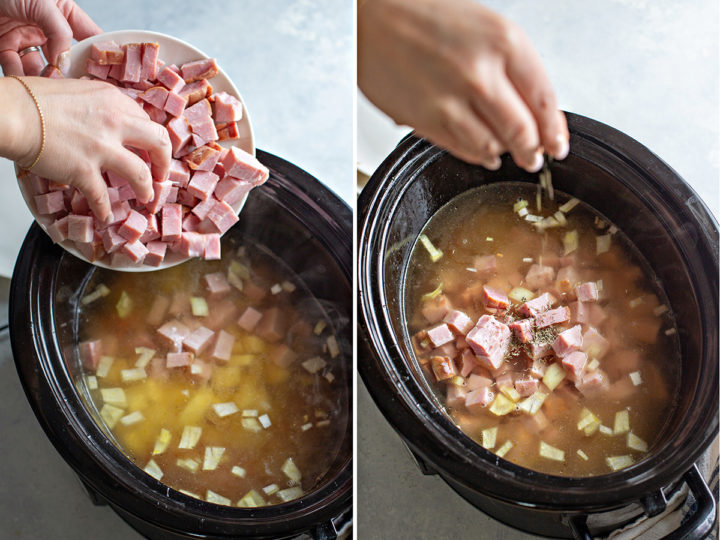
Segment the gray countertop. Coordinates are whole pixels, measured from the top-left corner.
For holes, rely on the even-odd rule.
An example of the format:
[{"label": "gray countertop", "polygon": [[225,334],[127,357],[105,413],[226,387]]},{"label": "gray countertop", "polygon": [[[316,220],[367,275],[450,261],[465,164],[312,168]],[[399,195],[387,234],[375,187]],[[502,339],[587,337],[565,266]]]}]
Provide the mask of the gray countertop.
[{"label": "gray countertop", "polygon": [[[104,30],[145,29],[169,34],[185,40],[217,59],[239,88],[250,112],[258,147],[287,159],[315,176],[350,204],[354,195],[352,154],[353,52],[352,30],[353,10],[351,1],[323,0],[279,1],[247,0],[233,2],[214,0],[169,2],[79,0],[79,4]],[[71,540],[93,539],[114,540],[140,538],[110,508],[93,506],[75,475],[57,453],[42,431],[24,395],[15,370],[8,339],[5,334],[0,340],[0,454],[0,538]],[[0,277],[0,324],[6,321],[8,280]],[[7,189],[16,189],[13,179],[7,179]]]},{"label": "gray countertop", "polygon": [[[692,2],[661,0],[588,0],[583,2],[518,0],[512,1],[491,0],[483,3],[519,24],[529,35],[538,49],[557,92],[561,108],[602,121],[637,139],[672,166],[700,195],[716,217],[720,216],[718,105],[719,28],[718,3],[714,0],[699,0]],[[533,538],[499,523],[471,507],[436,476],[423,476],[394,432],[379,412],[363,385],[358,383],[358,533],[360,538],[427,539],[516,539]],[[364,128],[359,117],[359,131]]]}]

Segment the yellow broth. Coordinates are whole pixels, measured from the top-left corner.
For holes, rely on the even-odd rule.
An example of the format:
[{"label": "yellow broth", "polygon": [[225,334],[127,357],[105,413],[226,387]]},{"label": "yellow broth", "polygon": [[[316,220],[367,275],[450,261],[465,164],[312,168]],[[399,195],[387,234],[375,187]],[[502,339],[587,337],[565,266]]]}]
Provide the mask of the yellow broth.
[{"label": "yellow broth", "polygon": [[[426,380],[458,427],[472,439],[517,465],[550,474],[578,477],[605,474],[640,460],[648,453],[630,447],[621,417],[615,431],[615,415],[627,410],[630,432],[641,441],[632,440],[630,446],[652,448],[673,406],[678,387],[680,358],[675,324],[666,299],[653,273],[626,237],[583,202],[563,214],[566,224],[541,230],[512,208],[520,198],[528,202],[526,210],[530,215],[552,216],[569,197],[556,192],[554,202],[544,196],[538,212],[535,186],[511,182],[474,189],[453,199],[432,217],[422,232],[443,255],[435,263],[421,241],[413,248],[407,272],[405,295],[407,326]],[[548,396],[534,415],[518,406],[524,400],[506,388],[511,397],[500,391],[494,378],[506,371],[514,380],[527,378],[532,362],[525,347],[513,336],[501,368],[491,373],[479,367],[472,370],[491,379],[492,396],[508,398],[508,414],[493,414],[491,406],[466,408],[462,397],[446,407],[446,396],[451,385],[458,385],[461,397],[470,377],[460,375],[438,382],[431,368],[430,358],[453,354],[452,349],[433,349],[422,332],[439,325],[424,318],[422,306],[444,295],[454,309],[466,312],[474,325],[482,315],[491,313],[507,322],[525,318],[516,311],[521,302],[511,299],[508,311],[497,313],[478,300],[477,292],[484,284],[508,294],[516,287],[527,287],[526,274],[533,263],[554,267],[554,275],[571,258],[580,281],[600,283],[598,306],[607,317],[595,327],[609,343],[609,349],[593,368],[606,375],[607,388],[584,396],[567,377],[552,391],[540,381],[537,391]],[[557,300],[553,307],[568,305],[575,294],[555,282],[532,291],[537,295],[548,290]],[[495,255],[496,271],[482,276],[474,265],[478,256]],[[566,322],[538,331],[548,344],[573,324]],[[564,235],[575,229],[578,234],[577,248],[565,257]],[[564,452],[563,459],[543,457],[540,451],[541,442]],[[597,255],[596,236],[611,235],[609,251]],[[594,415],[589,435],[578,427],[587,410]],[[635,358],[631,373],[639,373],[640,383],[629,377],[627,358]],[[461,348],[452,359],[459,373]],[[555,354],[546,363],[560,363]],[[607,459],[622,456],[620,464]],[[495,442],[491,431],[497,426]]]}]

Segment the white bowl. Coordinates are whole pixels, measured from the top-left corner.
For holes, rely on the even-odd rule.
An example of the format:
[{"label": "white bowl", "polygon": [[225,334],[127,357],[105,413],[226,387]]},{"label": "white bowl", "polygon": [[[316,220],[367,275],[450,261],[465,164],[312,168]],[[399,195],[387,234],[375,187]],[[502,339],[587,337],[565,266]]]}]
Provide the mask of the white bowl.
[{"label": "white bowl", "polygon": [[[85,74],[85,65],[93,43],[101,41],[113,40],[120,45],[131,42],[156,42],[160,45],[158,58],[169,64],[175,64],[179,66],[187,62],[211,57],[182,40],[156,32],[140,30],[121,30],[96,35],[75,44],[71,49],[71,67],[67,76],[71,78],[78,78]],[[217,75],[210,80],[214,92],[224,91],[235,97],[241,102],[243,110],[242,118],[238,123],[239,138],[218,143],[225,147],[236,146],[255,156],[255,149],[252,127],[247,109],[238,90],[219,64]],[[189,259],[168,251],[165,260],[157,267],[143,265],[113,266],[109,264],[109,257],[105,256],[103,260],[89,261],[75,248],[72,241],[65,241],[59,244],[74,256],[98,266],[117,270],[135,272],[147,272],[172,267]],[[52,217],[38,213],[34,202],[33,195],[24,183],[17,179],[23,197],[35,219],[44,231],[54,221]],[[239,213],[248,195],[233,206],[234,212]]]}]

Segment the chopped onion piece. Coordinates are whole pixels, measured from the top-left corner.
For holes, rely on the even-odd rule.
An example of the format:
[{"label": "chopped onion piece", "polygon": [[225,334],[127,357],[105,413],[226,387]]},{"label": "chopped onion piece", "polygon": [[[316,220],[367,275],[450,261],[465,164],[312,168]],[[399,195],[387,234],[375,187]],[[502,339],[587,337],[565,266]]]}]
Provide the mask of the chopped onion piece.
[{"label": "chopped onion piece", "polygon": [[121,408],[127,408],[127,401],[124,389],[117,387],[113,388],[104,388],[100,390],[103,401],[108,404],[114,405]]},{"label": "chopped onion piece", "polygon": [[603,281],[604,280],[601,279],[597,280],[596,285],[598,292],[602,291],[604,286]]},{"label": "chopped onion piece", "polygon": [[559,211],[564,213],[565,214],[569,213],[580,201],[578,199],[573,197],[559,207]]},{"label": "chopped onion piece", "polygon": [[579,238],[577,230],[573,230],[566,233],[563,238],[564,251],[564,255],[566,256],[573,252],[577,250],[579,243]]},{"label": "chopped onion piece", "polygon": [[589,458],[585,452],[583,450],[579,449],[577,451],[578,456],[584,460],[588,462]]},{"label": "chopped onion piece", "polygon": [[80,300],[83,305],[87,305],[99,299],[106,296],[110,293],[110,289],[104,284],[99,284],[93,292],[88,294]]},{"label": "chopped onion piece", "polygon": [[263,487],[263,490],[266,495],[270,496],[279,491],[279,487],[275,484],[270,484],[270,485]]},{"label": "chopped onion piece", "polygon": [[528,215],[529,213],[527,208],[522,208],[517,212],[519,217],[524,217]]},{"label": "chopped onion piece", "polygon": [[309,373],[314,374],[321,370],[326,366],[326,362],[320,357],[316,356],[311,358],[307,360],[301,364]]},{"label": "chopped onion piece", "polygon": [[271,294],[274,295],[280,294],[279,293],[283,290],[282,286],[278,283],[275,283],[270,289]]},{"label": "chopped onion piece", "polygon": [[497,450],[496,454],[497,456],[502,458],[503,457],[513,448],[514,444],[509,440],[508,440]]},{"label": "chopped onion piece", "polygon": [[243,283],[241,279],[237,275],[233,273],[228,270],[227,277],[227,279],[228,283],[240,291],[243,291]]},{"label": "chopped onion piece", "polygon": [[164,428],[162,428],[156,440],[152,455],[156,455],[164,453],[168,446],[170,442],[171,438],[171,432]]},{"label": "chopped onion piece", "polygon": [[513,207],[513,211],[517,213],[518,212],[522,209],[526,208],[529,204],[527,200],[520,198],[518,201],[514,203]]},{"label": "chopped onion piece", "polygon": [[201,363],[192,363],[190,366],[190,370],[191,374],[195,375],[199,375],[203,372],[202,371],[203,368]]},{"label": "chopped onion piece", "polygon": [[613,471],[617,471],[627,467],[633,464],[632,456],[627,455],[621,456],[611,456],[606,458],[606,462]]},{"label": "chopped onion piece", "polygon": [[425,302],[426,301],[431,300],[438,296],[442,293],[443,283],[440,283],[434,290],[429,292],[422,295],[421,300],[421,301]]},{"label": "chopped onion piece", "polygon": [[465,378],[459,375],[457,375],[447,380],[447,384],[451,384],[456,386],[463,387],[467,384]]},{"label": "chopped onion piece", "polygon": [[632,449],[642,452],[647,452],[648,446],[646,442],[631,432],[628,432],[627,439],[627,446]]},{"label": "chopped onion piece", "polygon": [[[508,295],[509,298],[514,301],[519,303],[523,303],[527,301],[531,300],[536,296],[533,292],[525,288],[521,287],[516,287],[512,289]],[[532,259],[529,260],[532,261]]]},{"label": "chopped onion piece", "polygon": [[250,508],[255,507],[264,506],[266,503],[263,497],[253,489],[244,496],[240,500],[237,504],[238,507],[246,507]]},{"label": "chopped onion piece", "polygon": [[308,422],[308,423],[302,425],[301,428],[301,429],[303,432],[308,430],[312,428],[313,427],[312,423]]},{"label": "chopped onion piece", "polygon": [[643,297],[637,297],[636,299],[630,300],[629,305],[630,308],[634,308],[640,305],[643,301]]},{"label": "chopped onion piece", "polygon": [[100,411],[100,415],[105,422],[109,429],[113,429],[122,416],[126,413],[124,410],[112,405],[104,404]]},{"label": "chopped onion piece", "polygon": [[262,430],[261,426],[255,418],[242,418],[241,423],[244,429],[254,432],[258,432]]},{"label": "chopped onion piece", "polygon": [[121,378],[123,382],[133,382],[145,379],[147,375],[145,368],[141,367],[138,367],[130,369],[125,369],[121,370]]},{"label": "chopped onion piece", "polygon": [[667,336],[668,336],[672,335],[676,333],[676,329],[674,328],[670,328],[663,333]]},{"label": "chopped onion piece", "polygon": [[554,363],[548,366],[542,380],[545,385],[552,391],[565,379],[566,373],[562,366],[558,363]]},{"label": "chopped onion piece", "polygon": [[204,297],[191,297],[190,299],[191,309],[193,316],[200,317],[207,317],[209,314],[209,310],[207,302]]},{"label": "chopped onion piece", "polygon": [[485,429],[481,432],[482,440],[481,445],[485,448],[489,450],[495,447],[496,443],[498,428],[497,426]]},{"label": "chopped onion piece", "polygon": [[189,389],[183,389],[182,391],[181,389],[181,394],[186,397],[190,397],[190,393]]},{"label": "chopped onion piece", "polygon": [[528,413],[532,415],[536,414],[542,405],[544,401],[547,397],[547,394],[537,391],[527,398],[518,404],[518,409]]},{"label": "chopped onion piece", "polygon": [[240,410],[234,402],[226,402],[224,403],[213,404],[212,407],[215,412],[217,416],[222,418],[236,413]]},{"label": "chopped onion piece", "polygon": [[561,226],[565,226],[567,224],[567,220],[565,216],[561,211],[557,211],[553,216]]},{"label": "chopped onion piece", "polygon": [[103,378],[107,376],[111,368],[114,361],[114,358],[110,356],[101,356],[100,360],[99,360],[97,369],[96,374],[98,377]]},{"label": "chopped onion piece", "polygon": [[230,264],[228,269],[230,273],[235,275],[242,279],[246,280],[250,278],[250,271],[248,267],[236,260],[233,260]]},{"label": "chopped onion piece", "polygon": [[198,472],[200,465],[197,460],[190,458],[181,459],[177,459],[176,464],[177,466],[182,468],[192,473]]},{"label": "chopped onion piece", "polygon": [[258,415],[258,411],[254,409],[246,409],[242,411],[242,416],[245,417],[257,417]]},{"label": "chopped onion piece", "polygon": [[259,423],[261,424],[263,428],[267,429],[268,428],[272,425],[271,421],[268,415],[264,414],[259,417],[258,418]]},{"label": "chopped onion piece", "polygon": [[531,214],[527,214],[525,217],[525,220],[531,223],[535,223],[541,221],[543,217]]},{"label": "chopped onion piece", "polygon": [[287,292],[294,292],[296,289],[296,285],[291,282],[286,280],[287,281],[283,281],[281,285],[283,289]]},{"label": "chopped onion piece", "polygon": [[524,263],[531,263],[533,262],[533,258],[529,257],[526,257],[522,259],[523,264]]},{"label": "chopped onion piece", "polygon": [[608,230],[609,234],[613,235],[614,233],[615,235],[618,231],[618,229],[615,225],[611,225]]},{"label": "chopped onion piece", "polygon": [[583,408],[580,419],[577,425],[577,429],[584,431],[585,435],[589,436],[596,432],[600,426],[601,422],[599,418],[592,413],[589,409]]},{"label": "chopped onion piece", "polygon": [[246,470],[243,468],[239,466],[233,466],[231,472],[233,474],[241,478],[245,478],[246,474]]},{"label": "chopped onion piece", "polygon": [[284,502],[287,502],[299,498],[303,495],[303,491],[301,487],[296,486],[294,487],[288,488],[277,492],[277,496]]},{"label": "chopped onion piece", "polygon": [[324,320],[319,320],[316,324],[313,331],[315,335],[320,335],[325,328],[326,328],[327,324]]},{"label": "chopped onion piece", "polygon": [[294,462],[292,458],[288,458],[284,463],[281,468],[282,471],[288,478],[296,483],[299,483],[302,477],[302,475],[300,471]]},{"label": "chopped onion piece", "polygon": [[225,447],[206,446],[205,451],[203,465],[203,470],[215,470],[217,467],[225,451]]},{"label": "chopped onion piece", "polygon": [[188,490],[180,489],[179,492],[191,497],[193,497],[197,499],[201,499],[201,497],[197,494]]},{"label": "chopped onion piece", "polygon": [[187,425],[184,426],[180,441],[178,445],[178,449],[193,449],[198,442],[202,434],[202,428],[198,426]]},{"label": "chopped onion piece", "polygon": [[544,442],[540,440],[539,455],[548,459],[563,462],[565,459],[565,452]]},{"label": "chopped onion piece", "polygon": [[590,371],[594,371],[598,368],[600,364],[598,360],[594,358],[588,363],[587,368]]},{"label": "chopped onion piece", "polygon": [[136,411],[124,416],[120,419],[120,423],[126,426],[129,426],[135,424],[144,420],[144,414],[140,411]]},{"label": "chopped onion piece", "polygon": [[316,428],[317,427],[325,427],[329,425],[330,424],[330,420],[322,420],[315,423]]},{"label": "chopped onion piece", "polygon": [[493,237],[488,237],[490,236],[486,237],[486,241],[488,242],[492,242],[494,241]]},{"label": "chopped onion piece", "polygon": [[327,372],[325,375],[325,379],[330,383],[331,383],[335,380],[335,376],[330,372]]},{"label": "chopped onion piece", "polygon": [[635,371],[630,373],[629,376],[634,386],[638,386],[639,385],[643,382],[641,374],[639,371]]},{"label": "chopped onion piece", "polygon": [[467,271],[468,271],[476,273],[477,271],[477,269],[476,268],[468,267],[464,269]]},{"label": "chopped onion piece", "polygon": [[426,235],[422,234],[418,237],[429,254],[432,262],[436,262],[443,256],[443,252],[435,247]]},{"label": "chopped onion piece", "polygon": [[131,313],[133,306],[133,302],[129,295],[124,291],[122,291],[119,299],[116,305],[116,309],[117,313],[120,318],[125,318]]},{"label": "chopped onion piece", "polygon": [[226,505],[231,505],[231,500],[216,493],[210,490],[206,490],[206,501],[217,504]]},{"label": "chopped onion piece", "polygon": [[93,375],[88,375],[90,376],[86,376],[86,384],[89,390],[93,390],[98,388],[98,384],[97,377]]},{"label": "chopped onion piece", "polygon": [[616,412],[615,416],[613,432],[615,435],[624,433],[630,430],[629,418],[629,414],[627,410],[623,410]]},{"label": "chopped onion piece", "polygon": [[664,304],[657,307],[653,310],[653,314],[657,316],[659,316],[669,311],[669,309],[667,305]]},{"label": "chopped onion piece", "polygon": [[499,392],[490,406],[489,411],[498,416],[502,416],[508,414],[516,409],[515,403]]},{"label": "chopped onion piece", "polygon": [[154,460],[150,459],[144,469],[145,472],[159,481],[160,481],[163,476],[163,472]]},{"label": "chopped onion piece", "polygon": [[599,255],[608,251],[609,251],[611,242],[611,235],[607,234],[609,235],[596,236],[596,255]]},{"label": "chopped onion piece", "polygon": [[334,335],[330,335],[326,340],[329,353],[330,353],[331,358],[335,358],[339,355],[340,351],[337,341],[336,337]]},{"label": "chopped onion piece", "polygon": [[613,435],[613,430],[609,427],[602,425],[600,425],[599,428],[600,433],[610,436]]},{"label": "chopped onion piece", "polygon": [[135,353],[140,355],[136,361],[135,366],[139,368],[145,368],[153,358],[156,352],[155,350],[143,347],[139,347],[135,349]]}]

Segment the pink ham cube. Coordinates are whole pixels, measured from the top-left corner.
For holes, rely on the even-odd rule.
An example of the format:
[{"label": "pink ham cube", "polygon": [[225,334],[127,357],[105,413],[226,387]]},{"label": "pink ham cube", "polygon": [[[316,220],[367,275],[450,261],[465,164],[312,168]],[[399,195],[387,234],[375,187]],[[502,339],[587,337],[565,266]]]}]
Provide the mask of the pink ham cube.
[{"label": "pink ham cube", "polygon": [[184,116],[180,116],[169,121],[166,125],[172,146],[173,157],[177,158],[182,149],[186,146],[192,135],[189,124]]},{"label": "pink ham cube", "polygon": [[214,193],[216,198],[225,202],[230,205],[233,205],[240,201],[253,187],[251,183],[234,179],[229,176],[225,176],[217,185]]},{"label": "pink ham cube", "polygon": [[465,403],[466,408],[472,410],[487,407],[494,399],[494,393],[487,387],[482,387],[467,393]]},{"label": "pink ham cube", "polygon": [[183,220],[182,225],[182,231],[197,232],[199,228],[200,220],[198,217],[191,213],[188,213]]},{"label": "pink ham cube", "polygon": [[127,218],[130,213],[131,209],[130,204],[126,201],[120,201],[111,204],[112,217],[110,219],[110,224],[119,224]]},{"label": "pink ham cube", "polygon": [[129,258],[132,262],[137,263],[141,262],[149,252],[145,245],[138,240],[132,242],[126,242],[121,248],[120,252]]},{"label": "pink ham cube", "polygon": [[215,59],[211,58],[194,61],[184,64],[181,67],[182,76],[185,82],[189,83],[203,79],[208,79],[214,77],[218,72],[218,68]]},{"label": "pink ham cube", "polygon": [[532,264],[525,278],[525,283],[528,289],[538,289],[550,285],[553,281],[555,274],[555,270],[550,266],[544,266],[537,264]]},{"label": "pink ham cube", "polygon": [[528,353],[533,360],[543,358],[552,354],[553,350],[551,344],[547,343],[540,343],[529,342]]},{"label": "pink ham cube", "polygon": [[166,356],[166,368],[172,368],[185,367],[190,365],[194,359],[194,354],[190,352],[168,352]]},{"label": "pink ham cube", "polygon": [[51,192],[39,195],[35,195],[34,198],[35,205],[38,213],[46,215],[66,210],[63,192],[61,191],[51,191]]},{"label": "pink ham cube", "polygon": [[427,335],[434,347],[439,347],[454,340],[454,336],[451,331],[447,324],[442,324],[438,326],[427,331]]},{"label": "pink ham cube", "polygon": [[208,260],[221,260],[221,248],[220,235],[216,233],[205,234],[205,245],[204,250],[202,255],[203,259]]},{"label": "pink ham cube", "polygon": [[[602,370],[599,369],[594,371],[584,373],[582,380],[575,383],[577,389],[585,396],[593,396],[598,395],[602,392],[607,391],[609,384],[607,376]],[[628,386],[632,387],[631,382]]]},{"label": "pink ham cube", "polygon": [[107,253],[112,253],[121,247],[126,241],[126,239],[118,233],[119,226],[113,225],[105,229],[102,234],[103,247]]},{"label": "pink ham cube", "polygon": [[138,43],[130,43],[122,46],[124,53],[124,57],[122,62],[120,78],[119,80],[123,82],[140,82],[141,65],[142,45]]},{"label": "pink ham cube", "polygon": [[269,356],[269,360],[275,364],[280,367],[287,367],[293,363],[297,356],[286,344],[281,344],[276,347],[272,351]]},{"label": "pink ham cube", "polygon": [[148,222],[147,218],[135,210],[131,210],[127,218],[118,229],[118,233],[129,242],[135,242],[142,236],[146,229]]},{"label": "pink ham cube", "polygon": [[142,43],[142,57],[140,78],[144,80],[154,80],[157,76],[157,64],[159,48],[159,43]]},{"label": "pink ham cube", "polygon": [[140,241],[145,244],[156,240],[160,238],[160,234],[158,226],[158,221],[156,215],[150,214],[147,218],[147,224],[146,229],[143,234],[140,238]]},{"label": "pink ham cube", "polygon": [[463,311],[453,310],[445,316],[444,321],[455,333],[462,335],[466,335],[473,326],[473,322]]},{"label": "pink ham cube", "polygon": [[527,397],[538,391],[539,383],[538,379],[531,377],[524,377],[514,381],[515,389],[521,397]]},{"label": "pink ham cube", "polygon": [[203,79],[198,81],[190,83],[183,87],[179,93],[182,97],[186,98],[189,106],[190,106],[208,97],[212,94],[213,89],[209,82],[205,79]]},{"label": "pink ham cube", "polygon": [[533,324],[534,320],[529,318],[512,322],[508,325],[518,340],[522,343],[527,343],[531,341],[533,337],[533,331],[532,333]]},{"label": "pink ham cube", "polygon": [[609,343],[594,327],[590,327],[583,333],[582,340],[582,345],[581,349],[587,353],[592,358],[601,359],[607,352],[609,348]]},{"label": "pink ham cube", "polygon": [[478,275],[481,277],[488,277],[494,274],[497,270],[497,259],[495,255],[486,255],[482,256],[479,256],[474,259],[473,265],[477,271]]},{"label": "pink ham cube", "polygon": [[55,221],[45,229],[48,234],[54,243],[59,243],[64,241],[67,239],[68,231],[68,216],[67,216]]},{"label": "pink ham cube", "polygon": [[256,186],[266,181],[269,176],[269,170],[263,165],[253,156],[237,147],[232,147],[223,160],[222,163],[227,175],[240,180],[244,180]]},{"label": "pink ham cube", "polygon": [[200,326],[187,336],[183,341],[183,347],[194,353],[197,355],[201,354],[204,350],[210,346],[212,339],[215,335],[215,332],[203,326]]},{"label": "pink ham cube", "polygon": [[441,321],[449,314],[452,309],[452,305],[446,295],[441,294],[433,298],[426,300],[423,304],[421,311],[426,320],[432,325]]},{"label": "pink ham cube", "polygon": [[174,118],[179,118],[183,113],[187,104],[187,99],[180,95],[174,92],[168,92],[166,100],[163,105],[162,109]]},{"label": "pink ham cube", "polygon": [[200,146],[218,140],[219,137],[214,123],[213,122],[211,117],[204,117],[191,125],[191,130],[193,134],[193,144],[196,146]]},{"label": "pink ham cube", "polygon": [[90,211],[88,201],[82,193],[78,191],[74,191],[71,198],[70,203],[71,208],[73,213],[80,215],[88,215]]},{"label": "pink ham cube", "polygon": [[598,293],[597,286],[595,282],[586,282],[579,285],[575,288],[575,292],[579,302],[594,302],[598,300]]},{"label": "pink ham cube", "polygon": [[276,308],[270,308],[265,311],[260,321],[255,328],[255,333],[264,339],[274,342],[279,341],[285,337],[286,331],[286,319],[280,309]]},{"label": "pink ham cube", "polygon": [[215,226],[220,234],[224,233],[238,221],[239,219],[232,207],[225,202],[216,200],[207,216],[207,217]]},{"label": "pink ham cube", "polygon": [[150,266],[159,266],[163,261],[165,257],[167,248],[167,243],[160,241],[149,241],[146,245],[148,252],[144,259],[144,263]]},{"label": "pink ham cube", "polygon": [[453,360],[446,356],[436,356],[431,359],[431,367],[437,381],[440,381],[452,378],[456,375],[456,369]]},{"label": "pink ham cube", "polygon": [[588,317],[588,321],[592,326],[599,327],[606,320],[608,316],[606,311],[602,307],[595,303],[590,303],[588,307],[589,314]]},{"label": "pink ham cube", "polygon": [[540,379],[544,376],[547,369],[547,361],[543,358],[536,358],[538,359],[533,359],[532,363],[530,367],[530,375],[534,378]]},{"label": "pink ham cube", "polygon": [[445,405],[450,408],[456,409],[459,408],[465,404],[466,396],[467,393],[465,389],[461,387],[454,384],[449,384],[446,388],[446,396]]},{"label": "pink ham cube", "polygon": [[569,354],[562,359],[562,366],[568,374],[571,381],[581,381],[587,362],[587,355],[580,351],[576,351]]},{"label": "pink ham cube", "polygon": [[103,65],[90,58],[86,59],[86,70],[88,74],[103,80],[107,80],[111,67],[112,66],[107,65]]},{"label": "pink ham cube", "polygon": [[489,315],[483,315],[478,321],[476,325],[466,336],[466,340],[476,355],[478,361],[485,367],[492,369],[498,369],[502,364],[505,353],[510,342],[511,334],[510,330],[508,326]]},{"label": "pink ham cube", "polygon": [[576,301],[569,304],[570,316],[570,323],[575,324],[579,323],[584,324],[589,321],[589,310],[586,304],[580,301]]},{"label": "pink ham cube", "polygon": [[537,328],[539,329],[568,321],[570,317],[570,311],[568,307],[563,306],[558,308],[546,311],[539,314],[535,317],[535,323]]},{"label": "pink ham cube", "polygon": [[129,201],[137,198],[132,187],[128,184],[124,184],[115,189],[117,190],[117,201]]},{"label": "pink ham cube", "polygon": [[191,211],[199,220],[204,220],[208,215],[210,211],[214,205],[216,199],[212,198],[208,198],[207,200],[201,201],[194,205]]},{"label": "pink ham cube", "polygon": [[240,317],[237,322],[240,327],[248,332],[252,332],[262,317],[262,313],[254,308],[249,306],[243,313]]},{"label": "pink ham cube", "polygon": [[478,365],[476,361],[475,356],[470,349],[465,349],[462,353],[458,362],[459,371],[461,376],[466,377],[475,369]]},{"label": "pink ham cube", "polygon": [[127,179],[114,172],[115,171],[108,170],[106,173],[107,179],[110,186],[119,188],[121,186],[126,185],[129,183]]},{"label": "pink ham cube", "polygon": [[157,333],[163,338],[167,344],[179,352],[183,342],[190,334],[190,329],[183,323],[178,320],[172,320],[165,323],[157,329]]},{"label": "pink ham cube", "polygon": [[556,285],[560,291],[567,292],[571,291],[576,284],[580,281],[580,279],[574,266],[564,266],[558,271],[556,279]]},{"label": "pink ham cube", "polygon": [[208,145],[204,145],[197,148],[183,158],[190,169],[200,171],[213,171],[217,163],[221,153],[219,149],[214,146]]},{"label": "pink ham cube", "polygon": [[158,326],[164,319],[170,304],[170,301],[168,297],[163,295],[157,295],[152,304],[145,320],[150,326]]},{"label": "pink ham cube", "polygon": [[157,79],[172,92],[178,93],[186,85],[182,77],[169,66],[165,66],[158,72]]},{"label": "pink ham cube", "polygon": [[185,188],[189,182],[190,178],[190,172],[188,167],[184,161],[172,159],[167,180],[180,188]]},{"label": "pink ham cube", "polygon": [[214,118],[216,123],[226,123],[239,121],[242,117],[242,105],[239,100],[225,92],[219,92],[214,95]]},{"label": "pink ham cube", "polygon": [[580,324],[569,329],[559,333],[552,345],[553,350],[558,357],[562,358],[581,348],[583,338]]},{"label": "pink ham cube", "polygon": [[196,171],[192,176],[187,188],[188,193],[204,201],[210,197],[215,189],[219,179],[213,172],[205,171]]},{"label": "pink ham cube", "polygon": [[137,95],[139,98],[158,109],[162,110],[164,107],[168,97],[169,91],[162,86],[154,86]]},{"label": "pink ham cube", "polygon": [[157,123],[161,124],[165,124],[168,118],[166,111],[161,110],[149,105],[145,105],[143,108],[148,114],[151,120]]},{"label": "pink ham cube", "polygon": [[93,241],[94,237],[94,220],[92,216],[81,216],[72,214],[68,216],[68,239],[80,243],[88,243]]},{"label": "pink ham cube", "polygon": [[102,341],[98,339],[99,340],[86,341],[78,343],[79,354],[85,368],[92,371],[96,370],[103,350]]},{"label": "pink ham cube", "polygon": [[123,49],[113,41],[103,41],[92,44],[90,52],[90,59],[102,65],[118,65],[122,63],[124,56]]},{"label": "pink ham cube", "polygon": [[485,285],[483,288],[483,301],[486,307],[506,310],[509,306],[509,299],[502,291]]},{"label": "pink ham cube", "polygon": [[207,289],[211,295],[215,296],[227,294],[232,289],[224,273],[220,272],[216,272],[203,275],[205,283]]},{"label": "pink ham cube", "polygon": [[493,380],[491,378],[473,373],[468,376],[466,383],[466,388],[469,390],[473,390],[484,387],[489,387],[493,384]]},{"label": "pink ham cube", "polygon": [[230,360],[230,358],[235,341],[235,337],[231,334],[221,329],[218,334],[210,356],[214,360],[224,363]]},{"label": "pink ham cube", "polygon": [[154,195],[152,200],[146,204],[146,208],[150,213],[155,214],[162,208],[163,208],[172,189],[173,185],[170,181],[162,181],[158,182],[153,182],[153,187]]},{"label": "pink ham cube", "polygon": [[205,235],[195,232],[183,232],[178,243],[178,252],[185,257],[199,257],[203,255],[205,248]]},{"label": "pink ham cube", "polygon": [[182,206],[179,204],[168,204],[163,207],[161,214],[161,222],[162,240],[165,242],[174,242],[180,239],[182,235]]},{"label": "pink ham cube", "polygon": [[534,317],[550,308],[555,299],[548,293],[544,293],[531,300],[526,302],[519,306],[518,311],[527,317]]}]

